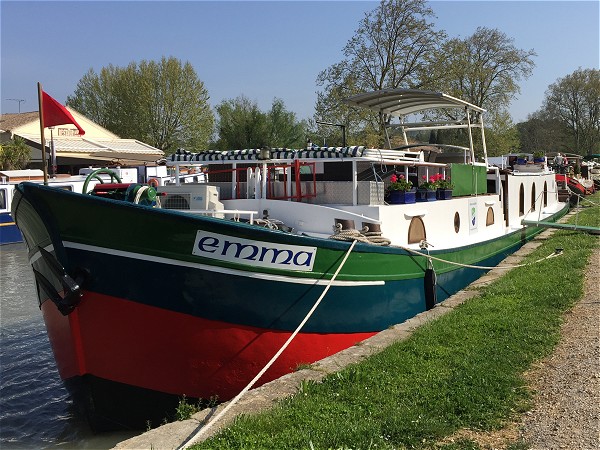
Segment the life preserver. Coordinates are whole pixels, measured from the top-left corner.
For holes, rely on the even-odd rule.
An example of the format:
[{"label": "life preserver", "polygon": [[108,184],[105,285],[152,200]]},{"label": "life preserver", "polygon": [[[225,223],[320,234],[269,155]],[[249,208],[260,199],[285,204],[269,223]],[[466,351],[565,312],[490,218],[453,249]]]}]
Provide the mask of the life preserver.
[{"label": "life preserver", "polygon": [[147,184],[150,186],[155,188],[159,186],[160,184],[158,180],[159,179],[153,178],[149,178]]}]

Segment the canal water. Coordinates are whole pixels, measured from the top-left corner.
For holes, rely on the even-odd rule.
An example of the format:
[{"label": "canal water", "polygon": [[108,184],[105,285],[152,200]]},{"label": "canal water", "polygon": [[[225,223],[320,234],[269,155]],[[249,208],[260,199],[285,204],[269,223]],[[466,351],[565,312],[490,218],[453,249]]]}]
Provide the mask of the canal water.
[{"label": "canal water", "polygon": [[59,377],[37,300],[32,270],[28,264],[25,244],[0,245],[0,449],[22,449],[35,448],[42,449],[65,448],[90,449],[110,449],[119,442],[140,433],[125,432],[94,434],[85,421],[76,411],[70,398]]}]

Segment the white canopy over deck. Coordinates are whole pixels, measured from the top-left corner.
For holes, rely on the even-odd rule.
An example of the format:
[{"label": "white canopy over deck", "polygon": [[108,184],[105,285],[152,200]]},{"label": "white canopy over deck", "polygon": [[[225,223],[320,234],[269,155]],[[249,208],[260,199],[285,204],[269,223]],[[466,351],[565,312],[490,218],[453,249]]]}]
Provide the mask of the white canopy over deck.
[{"label": "white canopy over deck", "polygon": [[[347,104],[371,110],[379,113],[400,118],[400,125],[386,125],[386,137],[390,146],[389,136],[387,136],[387,127],[399,127],[402,131],[405,143],[409,144],[406,132],[411,131],[460,128],[468,130],[471,159],[475,161],[472,133],[472,128],[480,128],[481,132],[484,157],[487,165],[487,155],[483,119],[483,114],[486,110],[470,103],[440,92],[405,89],[389,89],[360,94],[343,100]],[[412,114],[434,109],[460,109],[465,111],[466,118],[458,121],[418,122],[408,123],[404,122],[405,117]]]}]

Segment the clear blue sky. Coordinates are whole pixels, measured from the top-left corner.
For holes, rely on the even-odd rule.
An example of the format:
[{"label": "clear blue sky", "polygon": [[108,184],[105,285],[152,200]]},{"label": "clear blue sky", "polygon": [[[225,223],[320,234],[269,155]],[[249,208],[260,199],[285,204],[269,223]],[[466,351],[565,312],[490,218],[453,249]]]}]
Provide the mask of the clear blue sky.
[{"label": "clear blue sky", "polygon": [[[79,80],[92,67],[96,72],[108,65],[122,66],[143,60],[158,60],[163,56],[172,56],[191,63],[208,90],[212,106],[243,94],[266,111],[276,97],[283,100],[288,110],[295,112],[299,119],[312,117],[318,88],[315,81],[319,72],[342,59],[342,48],[353,35],[365,13],[376,8],[379,3],[370,1],[267,1],[263,2],[241,1],[204,2],[200,1],[160,2],[155,1],[55,2],[11,1],[1,0],[0,4],[1,24],[1,109],[3,113],[18,112],[19,103],[11,99],[22,99],[21,112],[37,110],[37,81],[41,82],[45,91],[62,103],[73,93]],[[510,108],[514,122],[525,120],[527,115],[541,108],[548,85],[580,68],[599,68],[600,17],[598,1],[447,1],[429,2],[437,16],[435,25],[453,37],[468,37],[480,26],[499,29],[513,39],[516,47],[525,50],[533,49],[537,54],[533,75],[521,84],[521,93]]]}]

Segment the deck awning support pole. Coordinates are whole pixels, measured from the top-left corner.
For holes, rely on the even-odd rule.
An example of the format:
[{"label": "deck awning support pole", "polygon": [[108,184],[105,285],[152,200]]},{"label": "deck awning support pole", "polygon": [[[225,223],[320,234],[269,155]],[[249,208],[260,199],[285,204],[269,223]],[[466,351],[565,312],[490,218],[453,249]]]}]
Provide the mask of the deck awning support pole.
[{"label": "deck awning support pole", "polygon": [[358,185],[357,184],[357,163],[354,159],[352,162],[352,201],[353,206],[357,206],[357,189]]},{"label": "deck awning support pole", "polygon": [[231,184],[232,194],[231,198],[233,199],[237,199],[238,197],[237,182],[237,164],[235,161],[232,165],[232,175]]},{"label": "deck awning support pole", "polygon": [[403,115],[400,119],[402,132],[405,145],[409,145],[408,140],[406,132],[406,129],[404,125],[404,117]]},{"label": "deck awning support pole", "polygon": [[262,170],[261,189],[261,197],[259,198],[266,199],[267,199],[267,174],[268,176],[267,169],[267,164],[263,162],[262,166]]},{"label": "deck awning support pole", "polygon": [[467,118],[467,124],[469,140],[470,155],[471,159],[471,163],[475,163],[475,158],[474,145],[473,140],[471,123],[469,109],[465,106],[465,110]]},{"label": "deck awning support pole", "polygon": [[384,117],[384,113],[380,110],[379,114],[381,125],[383,128],[387,144],[387,148],[391,150],[391,143],[388,131],[388,127],[385,122]]},{"label": "deck awning support pole", "polygon": [[483,114],[479,114],[480,120],[481,133],[483,146],[484,158],[484,162],[486,163],[486,167],[488,164],[488,160],[486,144],[485,133],[483,117]]}]

